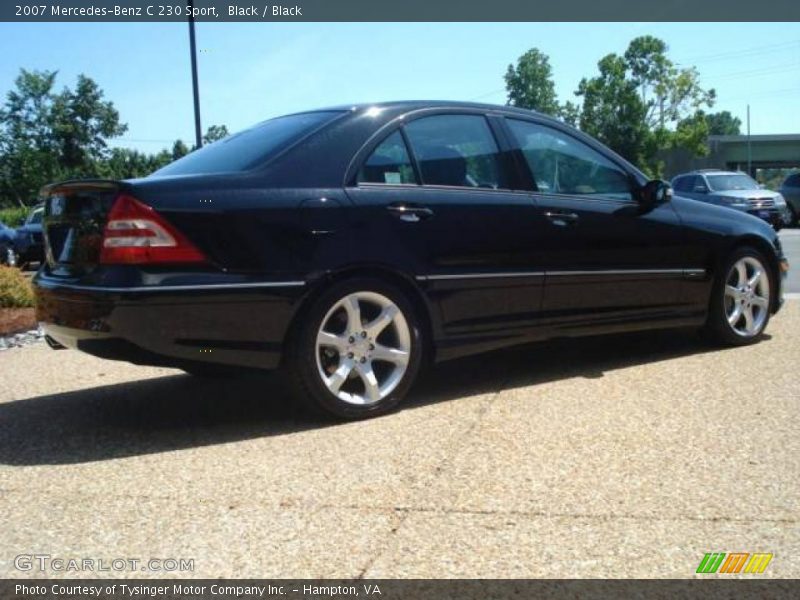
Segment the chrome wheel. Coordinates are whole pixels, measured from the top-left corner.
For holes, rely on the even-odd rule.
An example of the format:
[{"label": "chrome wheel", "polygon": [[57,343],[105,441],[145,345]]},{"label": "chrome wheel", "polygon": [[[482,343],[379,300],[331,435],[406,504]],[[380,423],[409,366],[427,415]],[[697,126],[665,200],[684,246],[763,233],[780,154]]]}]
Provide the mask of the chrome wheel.
[{"label": "chrome wheel", "polygon": [[5,249],[3,258],[6,265],[12,267],[17,265],[17,259],[16,254],[12,248],[10,247]]},{"label": "chrome wheel", "polygon": [[387,397],[401,382],[408,368],[411,350],[411,332],[406,319],[399,307],[387,297],[374,292],[362,291],[349,294],[335,303],[322,320],[316,339],[316,356],[318,372],[328,390],[342,401],[357,405],[368,405],[376,403]]},{"label": "chrome wheel", "polygon": [[770,301],[770,286],[768,273],[762,263],[754,257],[750,256],[741,257],[731,268],[726,279],[724,298],[724,310],[729,326],[739,336],[748,338],[758,335],[762,330],[768,317]]}]

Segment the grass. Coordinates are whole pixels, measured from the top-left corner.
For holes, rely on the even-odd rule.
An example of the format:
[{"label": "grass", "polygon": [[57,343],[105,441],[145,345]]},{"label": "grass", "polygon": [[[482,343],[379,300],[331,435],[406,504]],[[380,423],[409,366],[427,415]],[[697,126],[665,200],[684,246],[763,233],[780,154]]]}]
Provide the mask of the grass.
[{"label": "grass", "polygon": [[19,269],[12,267],[0,266],[0,308],[26,308],[34,306],[34,299],[33,290],[30,281]]},{"label": "grass", "polygon": [[12,207],[8,208],[0,208],[0,223],[2,223],[9,227],[13,227],[14,228],[22,225],[30,209],[18,207]]}]

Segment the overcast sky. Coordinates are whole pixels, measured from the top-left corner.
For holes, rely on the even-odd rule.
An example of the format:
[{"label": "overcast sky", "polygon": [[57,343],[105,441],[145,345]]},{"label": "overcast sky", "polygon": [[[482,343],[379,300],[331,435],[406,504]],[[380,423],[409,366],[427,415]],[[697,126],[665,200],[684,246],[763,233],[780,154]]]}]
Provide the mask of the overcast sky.
[{"label": "overcast sky", "polygon": [[[750,103],[752,133],[800,133],[800,23],[639,24],[623,23],[434,24],[382,23],[348,24],[322,23],[197,23],[203,129],[212,124],[226,124],[232,132],[279,114],[330,105],[396,99],[450,99],[505,103],[503,75],[509,63],[534,45],[550,56],[560,101],[571,99],[581,77],[596,74],[596,61],[609,52],[623,53],[632,37],[645,34],[657,35],[670,45],[670,56],[680,64],[697,66],[704,84],[717,90],[719,99],[713,110],[728,110],[745,121],[746,105]],[[4,98],[20,68],[59,70],[59,86],[72,85],[80,72],[94,78],[119,110],[130,130],[114,143],[153,152],[169,146],[176,138],[193,141],[193,121],[187,25],[180,23],[157,24],[63,23],[0,24],[0,95]]]}]

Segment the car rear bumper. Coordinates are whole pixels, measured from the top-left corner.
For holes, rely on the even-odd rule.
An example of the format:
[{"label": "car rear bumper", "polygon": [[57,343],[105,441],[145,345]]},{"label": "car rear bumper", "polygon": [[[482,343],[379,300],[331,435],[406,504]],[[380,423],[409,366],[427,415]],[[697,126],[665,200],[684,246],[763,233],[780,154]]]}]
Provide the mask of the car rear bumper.
[{"label": "car rear bumper", "polygon": [[78,285],[40,274],[34,278],[37,317],[46,335],[59,344],[103,358],[150,365],[179,367],[200,362],[266,369],[275,368],[280,362],[284,338],[305,289],[301,282],[262,282],[192,286],[143,286],[126,288]]}]

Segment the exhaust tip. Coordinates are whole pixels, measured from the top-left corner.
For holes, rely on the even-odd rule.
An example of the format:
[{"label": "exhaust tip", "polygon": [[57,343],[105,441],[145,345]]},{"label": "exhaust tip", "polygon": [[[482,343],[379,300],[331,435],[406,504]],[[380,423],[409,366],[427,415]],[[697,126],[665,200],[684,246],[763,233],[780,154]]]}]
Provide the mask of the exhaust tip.
[{"label": "exhaust tip", "polygon": [[67,349],[67,347],[61,344],[49,335],[45,335],[45,340],[49,347],[54,350],[60,350]]}]

